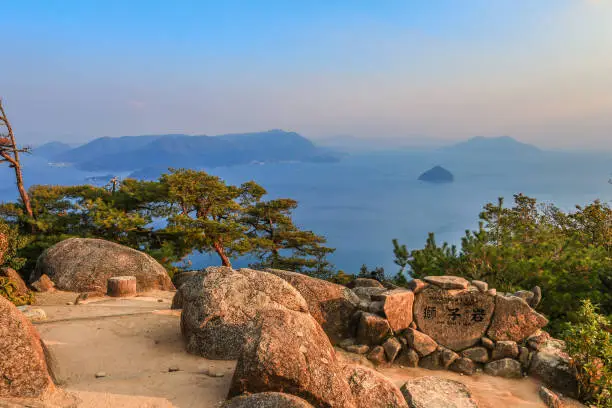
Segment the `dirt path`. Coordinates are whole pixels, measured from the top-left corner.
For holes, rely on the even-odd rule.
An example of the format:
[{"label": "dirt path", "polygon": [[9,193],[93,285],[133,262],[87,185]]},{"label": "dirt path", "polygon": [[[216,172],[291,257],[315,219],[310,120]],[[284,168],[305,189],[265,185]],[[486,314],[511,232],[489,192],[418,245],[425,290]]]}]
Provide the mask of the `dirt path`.
[{"label": "dirt path", "polygon": [[[74,299],[77,295],[63,292],[39,298],[37,306],[45,310],[49,319],[36,325],[56,359],[56,372],[62,388],[77,395],[83,408],[130,407],[145,407],[214,408],[225,399],[236,362],[209,360],[186,353],[180,332],[180,313],[170,310],[172,292],[157,292],[144,297],[125,299],[92,298],[79,305],[66,305],[67,299]],[[546,408],[538,395],[538,383],[532,379],[511,380],[479,374],[471,377],[445,371],[434,371],[393,367],[380,370],[400,387],[409,378],[430,375],[453,379],[464,383],[471,389],[481,408]],[[357,356],[339,352],[340,359],[347,362]],[[105,373],[104,377],[96,379],[96,373]]]},{"label": "dirt path", "polygon": [[[159,297],[125,299],[95,299],[76,306],[57,305],[50,301],[45,305],[39,305],[47,314],[49,320],[36,325],[43,339],[52,351],[56,361],[56,374],[63,388],[76,394],[83,401],[80,407],[214,407],[225,398],[234,368],[235,362],[212,361],[186,353],[180,333],[179,314],[169,310],[169,301],[158,302]],[[104,378],[96,378],[96,373],[106,373]],[[169,372],[171,368],[179,371]]]}]

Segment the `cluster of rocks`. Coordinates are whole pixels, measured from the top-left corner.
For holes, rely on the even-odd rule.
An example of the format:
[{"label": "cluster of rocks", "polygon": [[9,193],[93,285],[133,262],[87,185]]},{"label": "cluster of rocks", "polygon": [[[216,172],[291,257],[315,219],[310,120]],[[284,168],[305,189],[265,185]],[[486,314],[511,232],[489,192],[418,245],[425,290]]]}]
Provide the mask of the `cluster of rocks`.
[{"label": "cluster of rocks", "polygon": [[353,293],[359,297],[358,309],[353,318],[355,324],[354,335],[338,344],[347,351],[364,355],[376,365],[392,364],[436,370],[447,369],[470,376],[479,370],[491,375],[518,379],[529,374],[540,378],[552,386],[570,395],[575,395],[577,388],[574,371],[570,366],[561,341],[553,339],[540,329],[547,324],[547,319],[532,309],[542,300],[539,286],[532,290],[501,294],[494,289],[489,289],[487,283],[480,281],[469,282],[463,278],[451,276],[430,276],[422,280],[416,279],[410,283],[410,289],[387,288],[377,281],[369,279],[358,279],[351,284]]}]

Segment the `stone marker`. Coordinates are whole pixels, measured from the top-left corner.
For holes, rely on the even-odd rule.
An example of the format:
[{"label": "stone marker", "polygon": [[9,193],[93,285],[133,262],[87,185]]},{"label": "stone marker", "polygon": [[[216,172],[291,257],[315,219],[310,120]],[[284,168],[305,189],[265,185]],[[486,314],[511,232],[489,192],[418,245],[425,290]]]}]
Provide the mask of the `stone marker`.
[{"label": "stone marker", "polygon": [[509,340],[519,342],[534,333],[539,329],[545,326],[549,322],[546,318],[533,310],[524,300],[513,296],[508,297],[497,295],[495,298],[495,312],[489,328],[487,332],[488,337],[496,341],[500,341]]},{"label": "stone marker", "polygon": [[477,402],[473,399],[469,390],[465,385],[460,382],[441,378],[428,376],[409,380],[401,387],[401,391],[408,404],[411,408],[478,408]]},{"label": "stone marker", "polygon": [[118,277],[112,277],[108,279],[107,286],[107,295],[113,297],[131,297],[136,296],[137,292],[137,280],[135,276],[120,276]]},{"label": "stone marker", "polygon": [[465,279],[460,277],[452,276],[429,276],[424,278],[425,282],[426,282],[439,287],[439,288],[452,290],[453,289],[467,289],[470,283]]},{"label": "stone marker", "polygon": [[447,291],[431,286],[416,295],[414,306],[414,318],[420,331],[428,335],[438,343],[455,351],[459,351],[477,344],[484,335],[491,320],[495,305],[493,297],[476,291],[460,290]]}]

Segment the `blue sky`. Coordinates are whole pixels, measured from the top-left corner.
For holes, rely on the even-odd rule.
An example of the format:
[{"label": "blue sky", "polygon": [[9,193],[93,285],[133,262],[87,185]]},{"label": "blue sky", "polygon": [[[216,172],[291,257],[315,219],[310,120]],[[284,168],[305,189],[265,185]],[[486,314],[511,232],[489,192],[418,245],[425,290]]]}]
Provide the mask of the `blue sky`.
[{"label": "blue sky", "polygon": [[211,134],[280,128],[297,131],[311,138],[335,136],[460,139],[478,135],[508,135],[544,146],[589,148],[604,145],[612,147],[612,0],[424,0],[420,1],[350,0],[186,1],[0,0],[0,25],[4,34],[2,63],[0,67],[0,93],[18,136],[30,144],[54,139],[78,143],[98,136],[177,132]]}]

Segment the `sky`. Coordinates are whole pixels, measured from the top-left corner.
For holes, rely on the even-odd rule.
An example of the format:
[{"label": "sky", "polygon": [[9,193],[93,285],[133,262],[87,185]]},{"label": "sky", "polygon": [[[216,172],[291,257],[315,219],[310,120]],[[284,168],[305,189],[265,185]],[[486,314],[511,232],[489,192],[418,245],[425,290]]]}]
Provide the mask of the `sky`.
[{"label": "sky", "polygon": [[214,134],[280,129],[295,131],[313,139],[347,135],[365,138],[456,140],[477,136],[508,135],[543,147],[593,149],[612,149],[612,0],[241,0],[160,1],[156,0],[0,0],[0,25],[3,39],[0,67],[0,96],[20,142],[36,144],[52,140],[78,144],[96,137],[163,133]]}]

